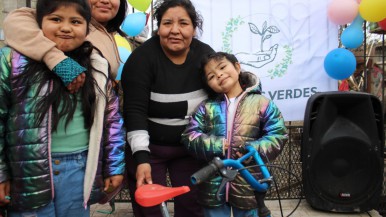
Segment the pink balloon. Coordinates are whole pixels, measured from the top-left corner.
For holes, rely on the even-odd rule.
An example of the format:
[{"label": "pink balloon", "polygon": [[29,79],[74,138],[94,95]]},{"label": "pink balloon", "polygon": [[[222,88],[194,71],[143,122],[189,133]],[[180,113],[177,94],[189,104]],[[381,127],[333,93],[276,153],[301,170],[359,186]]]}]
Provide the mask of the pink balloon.
[{"label": "pink balloon", "polygon": [[362,0],[357,0],[358,5],[361,1]]},{"label": "pink balloon", "polygon": [[332,0],[328,7],[328,16],[330,20],[334,23],[339,25],[343,25],[352,22],[357,15],[359,11],[359,5],[356,0]]}]

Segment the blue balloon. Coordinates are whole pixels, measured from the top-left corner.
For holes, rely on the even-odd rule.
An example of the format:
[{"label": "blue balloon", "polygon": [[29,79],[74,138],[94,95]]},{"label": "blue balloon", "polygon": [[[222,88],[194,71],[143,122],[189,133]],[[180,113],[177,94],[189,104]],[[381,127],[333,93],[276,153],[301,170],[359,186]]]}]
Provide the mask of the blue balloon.
[{"label": "blue balloon", "polygon": [[127,60],[131,53],[130,51],[123,47],[118,47],[118,50],[120,58],[123,62],[124,63],[121,63],[118,69],[117,75],[115,79],[117,80],[121,80],[121,76],[124,64]]},{"label": "blue balloon", "polygon": [[341,41],[345,48],[352,49],[359,48],[357,47],[361,46],[364,40],[364,36],[363,31],[361,26],[355,25],[351,25],[343,31],[341,35]]},{"label": "blue balloon", "polygon": [[342,48],[336,48],[328,53],[324,61],[324,68],[328,75],[334,79],[338,80],[342,80],[347,78],[349,77],[355,72],[356,68],[356,59],[353,53],[346,49]]},{"label": "blue balloon", "polygon": [[358,27],[362,28],[362,27],[364,20],[358,12],[358,14],[356,18],[355,18],[351,24],[352,25],[354,25]]},{"label": "blue balloon", "polygon": [[138,12],[134,13],[127,15],[122,25],[121,26],[122,31],[126,33],[128,35],[132,37],[136,36],[136,35],[140,34],[145,26],[146,22],[146,14],[142,12]]}]

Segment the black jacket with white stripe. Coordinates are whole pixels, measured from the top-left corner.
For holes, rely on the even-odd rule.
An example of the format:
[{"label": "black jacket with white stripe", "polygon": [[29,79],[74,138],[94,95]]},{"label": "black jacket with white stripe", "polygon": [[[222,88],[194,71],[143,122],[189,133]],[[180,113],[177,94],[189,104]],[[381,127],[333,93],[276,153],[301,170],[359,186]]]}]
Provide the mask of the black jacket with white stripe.
[{"label": "black jacket with white stripe", "polygon": [[127,138],[135,158],[138,163],[143,163],[148,162],[149,144],[169,146],[183,146],[180,142],[181,134],[188,122],[188,117],[202,100],[206,99],[207,96],[202,87],[199,69],[202,57],[213,50],[210,46],[196,39],[192,41],[188,55],[185,63],[178,65],[174,64],[164,53],[161,47],[159,36],[154,36],[139,47],[135,49],[126,62],[122,74],[122,86],[124,93],[124,97],[123,114],[128,134]]}]

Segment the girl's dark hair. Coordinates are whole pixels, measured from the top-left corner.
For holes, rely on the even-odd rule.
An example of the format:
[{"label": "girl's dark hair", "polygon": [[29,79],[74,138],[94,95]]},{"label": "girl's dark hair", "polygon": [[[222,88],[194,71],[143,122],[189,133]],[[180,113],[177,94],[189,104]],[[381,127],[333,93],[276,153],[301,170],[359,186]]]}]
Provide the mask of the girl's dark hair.
[{"label": "girl's dark hair", "polygon": [[[106,87],[99,87],[93,76],[92,70],[105,75],[92,66],[90,55],[95,50],[101,54],[90,42],[85,41],[82,45],[72,51],[64,53],[69,57],[73,59],[87,69],[84,72],[86,75],[84,84],[77,94],[71,94],[64,85],[60,78],[47,67],[45,63],[36,61],[28,58],[26,64],[21,67],[22,73],[14,77],[12,81],[15,86],[23,88],[21,97],[25,97],[33,91],[32,96],[33,100],[37,102],[34,105],[39,113],[36,113],[35,124],[40,126],[50,109],[52,110],[52,131],[56,130],[60,119],[65,117],[65,127],[72,120],[75,112],[78,101],[77,96],[79,93],[84,119],[84,127],[89,130],[93,123],[96,105],[96,93],[95,89],[107,100],[106,96],[101,89]],[[61,5],[72,4],[76,5],[77,9],[81,15],[86,14],[91,14],[90,9],[85,0],[39,0],[37,4],[37,13],[40,20],[51,11],[52,12]]]},{"label": "girl's dark hair", "polygon": [[157,26],[159,29],[161,21],[164,14],[168,9],[173,8],[179,6],[184,8],[187,12],[193,24],[194,29],[198,28],[202,33],[203,29],[203,21],[202,17],[196,10],[194,6],[190,0],[163,0],[157,2],[159,3],[155,6],[155,10],[154,17],[156,18],[157,22]]},{"label": "girl's dark hair", "polygon": [[[85,0],[38,0],[37,4],[36,5],[36,16],[37,22],[40,28],[42,27],[42,23],[43,17],[54,12],[58,8],[62,6],[75,6],[77,11],[86,21],[88,26],[90,22],[91,18],[91,12],[90,7],[87,1]],[[89,28],[87,28],[87,33],[89,32]]]},{"label": "girl's dark hair", "polygon": [[118,10],[117,14],[114,18],[107,22],[106,29],[108,32],[117,32],[122,36],[126,37],[127,36],[120,28],[120,27],[125,19],[128,6],[127,0],[120,0],[120,6]]},{"label": "girl's dark hair", "polygon": [[[33,100],[37,102],[35,105],[37,110],[40,112],[36,114],[35,123],[38,127],[42,123],[51,107],[52,115],[52,131],[56,130],[60,119],[65,117],[65,127],[72,120],[76,109],[77,103],[81,103],[84,119],[84,126],[86,129],[90,129],[93,123],[95,111],[96,94],[95,87],[97,87],[99,93],[107,99],[101,88],[106,88],[104,87],[99,87],[94,78],[91,72],[94,70],[102,74],[100,71],[92,67],[91,63],[90,56],[94,48],[90,42],[86,41],[78,48],[70,52],[66,52],[66,55],[78,62],[81,65],[87,69],[84,73],[86,74],[85,81],[83,87],[80,89],[78,94],[71,94],[64,85],[60,78],[54,73],[42,62],[35,61],[31,59],[27,59],[27,63],[22,68],[23,73],[13,78],[14,86],[23,87],[22,96],[20,97],[27,97],[30,91],[33,91]],[[80,98],[76,99],[78,95]]]}]

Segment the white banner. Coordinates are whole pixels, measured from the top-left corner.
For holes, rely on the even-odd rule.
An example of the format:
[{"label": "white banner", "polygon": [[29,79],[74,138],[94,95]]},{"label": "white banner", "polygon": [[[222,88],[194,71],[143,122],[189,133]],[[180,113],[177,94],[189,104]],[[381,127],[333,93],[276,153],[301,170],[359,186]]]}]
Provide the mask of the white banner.
[{"label": "white banner", "polygon": [[328,76],[323,67],[324,59],[328,52],[338,47],[338,26],[330,22],[327,17],[327,7],[329,1],[322,0],[193,0],[194,5],[204,18],[204,31],[198,38],[212,46],[217,51],[223,51],[235,54],[244,70],[252,72],[259,76],[262,82],[263,94],[274,101],[282,112],[286,121],[292,121],[303,120],[306,102],[313,93],[337,90],[338,82]]}]

